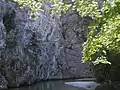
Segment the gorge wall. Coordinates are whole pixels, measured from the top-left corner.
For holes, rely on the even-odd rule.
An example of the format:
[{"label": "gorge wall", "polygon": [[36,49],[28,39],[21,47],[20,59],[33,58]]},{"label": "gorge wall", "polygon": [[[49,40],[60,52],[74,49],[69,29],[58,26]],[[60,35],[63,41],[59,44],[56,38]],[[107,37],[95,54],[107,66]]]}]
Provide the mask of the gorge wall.
[{"label": "gorge wall", "polygon": [[11,2],[0,1],[0,88],[15,87],[17,87],[21,85],[26,85],[31,84],[37,81],[49,79],[60,79],[71,78],[92,77],[93,75],[90,69],[90,65],[88,64],[82,64],[81,62],[81,58],[82,44],[85,40],[86,39],[87,27],[89,19],[82,18],[80,17],[72,11],[69,11],[59,19],[54,16],[49,15],[48,13],[46,14],[41,12],[39,17],[38,19],[34,21],[29,19],[28,10],[26,9],[20,9],[15,3]]}]

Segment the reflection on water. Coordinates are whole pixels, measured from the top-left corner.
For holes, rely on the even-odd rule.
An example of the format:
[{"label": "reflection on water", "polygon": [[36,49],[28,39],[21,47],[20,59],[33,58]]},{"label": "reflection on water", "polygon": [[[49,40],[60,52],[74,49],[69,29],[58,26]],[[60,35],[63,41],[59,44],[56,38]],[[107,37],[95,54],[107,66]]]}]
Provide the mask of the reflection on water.
[{"label": "reflection on water", "polygon": [[87,89],[74,87],[64,84],[64,82],[62,81],[48,81],[50,82],[47,81],[45,82],[41,82],[37,84],[30,86],[23,87],[17,88],[12,88],[8,90],[85,90]]}]

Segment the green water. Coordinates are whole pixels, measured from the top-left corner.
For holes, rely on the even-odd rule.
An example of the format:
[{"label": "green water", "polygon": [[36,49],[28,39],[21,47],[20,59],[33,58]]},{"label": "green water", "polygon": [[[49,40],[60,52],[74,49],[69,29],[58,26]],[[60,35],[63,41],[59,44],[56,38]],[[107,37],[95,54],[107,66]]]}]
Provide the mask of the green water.
[{"label": "green water", "polygon": [[46,81],[35,84],[31,86],[26,86],[18,88],[13,88],[7,90],[86,90],[86,89],[74,87],[64,84],[65,81],[47,81],[45,82]]}]

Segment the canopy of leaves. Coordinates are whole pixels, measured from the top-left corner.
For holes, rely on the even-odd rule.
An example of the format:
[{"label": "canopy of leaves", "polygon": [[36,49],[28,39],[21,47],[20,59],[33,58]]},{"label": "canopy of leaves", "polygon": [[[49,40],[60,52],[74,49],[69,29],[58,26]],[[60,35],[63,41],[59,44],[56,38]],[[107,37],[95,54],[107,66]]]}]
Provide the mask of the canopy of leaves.
[{"label": "canopy of leaves", "polygon": [[[108,59],[107,57],[107,53],[109,52],[113,52],[117,54],[119,54],[120,52],[120,0],[71,0],[70,4],[69,2],[68,4],[66,0],[61,1],[59,0],[50,0],[53,5],[51,6],[54,13],[66,12],[69,8],[71,8],[79,13],[79,15],[84,16],[88,16],[92,17],[93,21],[89,24],[89,27],[90,31],[87,37],[87,41],[83,44],[83,62],[91,61],[92,62],[95,64],[103,63],[104,64],[111,64]],[[41,9],[41,6],[43,2],[42,0],[13,0],[23,7],[28,7],[31,9],[30,13],[34,13]]]},{"label": "canopy of leaves", "polygon": [[[108,60],[107,54],[110,52],[112,52],[118,54],[120,53],[120,10],[119,12],[120,6],[120,0],[115,0],[111,2],[108,0],[103,0],[102,5],[101,9],[100,7],[99,9],[99,4],[97,4],[97,9],[93,9],[92,13],[86,13],[84,14],[89,15],[93,18],[93,22],[90,23],[89,27],[91,30],[88,35],[88,39],[87,40],[83,45],[83,62],[90,61],[91,61],[95,64],[103,63],[104,64],[110,64],[112,63],[108,62],[112,60]],[[91,1],[89,0],[87,0],[89,1]],[[91,7],[93,7],[92,5]],[[89,8],[88,10],[90,10]],[[91,0],[92,1],[94,0]],[[98,30],[99,29],[101,30]]]}]

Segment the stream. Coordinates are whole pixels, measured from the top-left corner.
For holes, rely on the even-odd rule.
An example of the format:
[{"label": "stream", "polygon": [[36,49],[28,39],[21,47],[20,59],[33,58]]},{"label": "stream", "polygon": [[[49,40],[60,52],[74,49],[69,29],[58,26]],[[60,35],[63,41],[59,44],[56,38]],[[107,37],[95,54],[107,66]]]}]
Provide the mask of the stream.
[{"label": "stream", "polygon": [[65,84],[66,81],[58,80],[60,81],[43,81],[30,86],[25,86],[17,88],[11,88],[7,90],[87,90],[83,88],[78,87],[80,88],[76,87],[75,87]]}]

